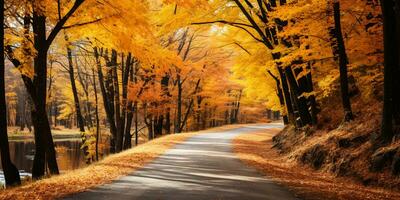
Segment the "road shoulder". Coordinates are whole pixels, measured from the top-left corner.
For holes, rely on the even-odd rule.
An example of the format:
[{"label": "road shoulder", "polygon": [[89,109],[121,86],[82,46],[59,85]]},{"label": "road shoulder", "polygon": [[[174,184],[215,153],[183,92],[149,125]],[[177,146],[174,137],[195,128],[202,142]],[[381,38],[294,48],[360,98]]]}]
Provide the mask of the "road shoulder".
[{"label": "road shoulder", "polygon": [[236,155],[246,164],[252,166],[265,175],[279,183],[288,187],[298,196],[305,199],[316,199],[320,200],[337,199],[351,199],[355,200],[374,199],[400,199],[400,194],[395,192],[378,188],[366,187],[358,184],[348,179],[335,177],[329,174],[317,172],[304,166],[300,166],[294,159],[288,160],[279,155],[275,149],[272,149],[272,137],[280,131],[279,129],[273,129],[247,134],[243,134],[236,137],[233,141],[233,148]]}]

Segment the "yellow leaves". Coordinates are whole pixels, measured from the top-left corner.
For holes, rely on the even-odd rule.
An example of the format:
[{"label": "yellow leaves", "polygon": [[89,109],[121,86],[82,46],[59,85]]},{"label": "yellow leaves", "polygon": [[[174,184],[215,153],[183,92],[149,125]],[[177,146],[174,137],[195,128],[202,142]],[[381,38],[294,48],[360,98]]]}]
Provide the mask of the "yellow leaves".
[{"label": "yellow leaves", "polygon": [[[131,0],[121,0],[117,1],[101,0],[86,0],[73,16],[68,20],[65,26],[69,28],[66,30],[71,42],[82,40],[87,40],[94,45],[108,48],[112,48],[127,52],[139,51],[137,49],[141,49],[147,45],[153,43],[156,39],[153,34],[153,27],[150,23],[149,18],[149,5],[147,1]],[[58,22],[57,15],[52,15],[51,18],[54,19],[54,23]],[[67,5],[63,5],[64,14],[70,7]]]},{"label": "yellow leaves", "polygon": [[301,97],[309,98],[313,96],[316,96],[316,92],[314,91],[312,92],[304,92],[297,98],[303,98]]},{"label": "yellow leaves", "polygon": [[11,56],[15,59],[19,60],[20,64],[18,67],[18,69],[22,75],[26,76],[30,78],[33,78],[34,74],[33,65],[33,59],[36,55],[36,50],[30,41],[32,40],[32,38],[29,34],[25,34],[23,29],[18,29],[12,30],[10,29],[6,29],[4,37],[5,42],[5,46],[10,46],[11,50],[13,51]]},{"label": "yellow leaves", "polygon": [[28,77],[32,79],[34,76],[35,75],[33,67],[33,56],[32,56],[25,54],[23,49],[19,48],[17,48],[14,52],[14,57],[18,59],[21,63],[21,65],[17,68],[21,74]]},{"label": "yellow leaves", "polygon": [[86,154],[85,157],[88,161],[89,160],[95,157],[96,153],[96,132],[95,128],[91,129],[87,129],[85,132],[81,132],[82,141],[83,139],[84,143],[81,145],[81,149],[86,149],[87,156]]},{"label": "yellow leaves", "polygon": [[144,84],[142,83],[135,83],[137,84],[130,82],[129,81],[128,90],[128,99],[129,101],[133,101],[134,102],[139,100],[138,94],[139,96],[140,92],[141,91]]},{"label": "yellow leaves", "polygon": [[189,0],[191,1],[185,0],[163,0],[163,3],[168,4],[174,4],[180,7],[187,8],[198,8],[203,7],[201,8],[207,7],[208,3],[207,1],[201,0]]},{"label": "yellow leaves", "polygon": [[335,83],[334,82],[338,80],[338,76],[333,74],[330,74],[325,76],[324,75],[323,79],[319,80],[317,84],[318,84],[319,88],[321,88],[322,92],[322,97],[328,97],[330,95],[334,88],[331,86]]}]

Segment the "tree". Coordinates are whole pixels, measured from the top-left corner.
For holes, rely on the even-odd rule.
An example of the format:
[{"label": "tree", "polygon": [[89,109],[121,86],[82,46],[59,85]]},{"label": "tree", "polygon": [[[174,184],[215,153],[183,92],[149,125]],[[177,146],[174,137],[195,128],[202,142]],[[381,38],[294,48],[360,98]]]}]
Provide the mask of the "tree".
[{"label": "tree", "polygon": [[[8,139],[7,128],[6,104],[5,91],[5,61],[4,54],[5,53],[1,53],[0,62],[0,119],[0,142],[1,162],[4,173],[5,181],[7,186],[19,185],[21,183],[19,174],[18,170],[11,160],[10,156]],[[2,29],[0,33],[1,33],[2,37],[0,44],[0,52],[4,52],[4,1],[2,0],[0,4],[3,5],[3,9],[0,15],[1,25]]]},{"label": "tree", "polygon": [[[35,132],[35,153],[32,171],[33,178],[41,178],[45,173],[46,161],[51,174],[58,174],[59,172],[56,159],[56,155],[49,122],[46,110],[47,85],[46,81],[47,77],[47,60],[48,50],[56,37],[70,17],[74,14],[84,1],[85,0],[76,0],[66,14],[59,18],[59,21],[56,22],[53,28],[47,36],[47,26],[44,6],[46,2],[35,1],[31,3],[27,2],[26,8],[31,7],[31,10],[25,10],[24,29],[28,35],[30,30],[30,25],[32,25],[33,43],[32,45],[36,52],[33,58],[33,73],[36,75],[31,78],[25,74],[21,74],[23,80],[26,88],[31,98],[34,105],[31,110],[32,120]],[[14,55],[14,50],[11,46],[7,46],[6,51],[10,60],[11,60],[15,67],[20,68],[24,63],[16,57]]]},{"label": "tree", "polygon": [[396,80],[399,75],[399,62],[398,57],[399,51],[399,47],[398,43],[399,39],[398,34],[399,33],[398,26],[399,14],[397,9],[394,9],[399,6],[397,1],[387,0],[381,1],[382,13],[383,13],[384,43],[384,92],[383,109],[381,131],[381,136],[384,142],[387,142],[391,140],[395,134],[394,129],[394,123],[398,122],[398,114],[396,109],[395,111],[396,105],[398,108],[399,99],[396,99],[396,93],[395,89],[398,88],[398,84],[396,87]]},{"label": "tree", "polygon": [[349,92],[348,85],[348,74],[347,70],[348,60],[346,51],[342,32],[340,6],[340,2],[336,0],[333,4],[333,11],[335,26],[330,30],[332,35],[333,39],[332,38],[333,53],[339,61],[340,81],[341,90],[342,104],[344,112],[344,122],[348,122],[354,119],[351,107]]}]

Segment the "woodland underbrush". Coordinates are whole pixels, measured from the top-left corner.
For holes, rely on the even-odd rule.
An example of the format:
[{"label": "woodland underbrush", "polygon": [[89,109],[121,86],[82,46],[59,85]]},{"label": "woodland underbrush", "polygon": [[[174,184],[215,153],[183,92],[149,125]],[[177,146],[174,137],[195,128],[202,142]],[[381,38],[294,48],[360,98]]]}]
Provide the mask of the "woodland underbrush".
[{"label": "woodland underbrush", "polygon": [[329,173],[337,177],[347,177],[366,186],[373,186],[400,191],[400,138],[394,138],[391,142],[383,144],[379,142],[381,114],[382,105],[380,100],[382,95],[378,89],[368,91],[370,96],[367,98],[361,95],[360,91],[355,90],[352,99],[353,112],[355,117],[352,121],[344,123],[342,120],[343,115],[340,102],[339,95],[334,95],[323,101],[318,125],[314,127],[306,127],[299,129],[292,126],[288,126],[273,138],[273,146],[286,160],[308,166],[317,171]]}]

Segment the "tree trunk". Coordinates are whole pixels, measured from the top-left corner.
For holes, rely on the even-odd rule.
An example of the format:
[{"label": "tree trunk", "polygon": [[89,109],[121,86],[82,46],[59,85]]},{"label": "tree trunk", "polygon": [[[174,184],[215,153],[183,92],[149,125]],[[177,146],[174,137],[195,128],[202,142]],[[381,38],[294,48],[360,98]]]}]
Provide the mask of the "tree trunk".
[{"label": "tree trunk", "polygon": [[[312,121],[313,125],[316,125],[318,122],[318,112],[316,98],[314,94],[309,97],[309,101],[310,105]],[[309,72],[306,77],[307,81],[307,86],[308,84],[307,90],[308,88],[307,92],[309,92],[309,93],[314,91],[312,76],[311,65],[311,63],[308,63],[307,70],[309,70]]]},{"label": "tree trunk", "polygon": [[[308,62],[307,70],[309,70],[309,72],[306,76],[298,77],[304,70],[302,67],[298,67],[294,70],[298,85],[299,86],[300,94],[311,93],[313,92],[313,85],[312,80],[311,67],[309,63]],[[316,105],[315,96],[313,95],[309,95],[311,96],[306,96],[307,108],[309,111],[311,118],[311,124],[314,125],[317,123],[316,109]],[[303,60],[300,60],[296,63],[303,64]]]},{"label": "tree trunk", "polygon": [[36,148],[32,170],[32,178],[39,178],[43,176],[45,172],[45,162],[46,160],[51,174],[59,174],[54,144],[51,133],[50,125],[48,119],[46,109],[46,97],[47,90],[46,86],[47,72],[47,58],[46,35],[45,17],[37,15],[37,13],[34,13],[33,18],[34,45],[38,55],[34,59],[34,67],[35,75],[33,79],[33,88],[30,93],[34,106],[32,112],[32,119],[35,131],[35,144]]},{"label": "tree trunk", "polygon": [[[85,127],[84,118],[82,114],[78,93],[75,80],[75,76],[73,63],[72,52],[71,48],[67,45],[67,53],[69,78],[70,78],[71,87],[73,95],[75,108],[78,126],[81,133],[81,138],[82,144],[85,144],[86,142]],[[90,163],[90,159],[88,157],[89,153],[88,152],[88,147],[86,146],[85,145],[83,149],[82,147],[83,154],[84,152],[85,158],[87,163]],[[68,43],[68,38],[65,34],[65,39]]]},{"label": "tree trunk", "polygon": [[[161,81],[161,85],[163,92],[163,96],[167,97],[169,99],[171,96],[169,92],[169,83],[170,77],[168,74],[164,76]],[[163,127],[164,127],[166,134],[170,134],[171,128],[170,113],[170,109],[169,105],[166,110],[165,117],[165,123]],[[169,102],[169,100],[164,103],[168,104]]]},{"label": "tree trunk", "polygon": [[342,33],[341,25],[340,8],[340,3],[336,1],[333,5],[334,13],[334,18],[335,24],[334,33],[336,41],[337,49],[334,50],[335,54],[339,56],[340,79],[341,92],[343,111],[344,109],[344,121],[347,122],[353,120],[353,115],[351,107],[350,98],[348,90],[348,77],[347,70],[348,60],[345,48],[345,46]]},{"label": "tree trunk", "polygon": [[234,123],[238,123],[239,122],[239,118],[238,118],[240,110],[241,101],[242,97],[242,90],[240,90],[238,98],[236,104],[236,106],[234,114]]},{"label": "tree trunk", "polygon": [[31,120],[30,112],[32,105],[31,99],[28,99],[30,98],[25,96],[26,102],[24,114],[24,119],[27,127],[30,133],[32,132],[32,118]]},{"label": "tree trunk", "polygon": [[[397,34],[396,40],[397,44],[396,48],[397,58],[395,67],[393,70],[393,77],[400,77],[400,39],[399,35],[400,31],[400,3],[399,1],[395,1],[395,11],[396,18],[395,18],[397,26],[396,27],[396,36]],[[394,92],[393,97],[393,102],[394,108],[393,112],[394,124],[393,130],[394,128],[394,134],[400,134],[400,92]],[[393,83],[394,87],[394,91],[400,91],[400,79],[398,78],[394,78]]]},{"label": "tree trunk", "polygon": [[155,137],[160,136],[162,136],[163,125],[164,121],[164,117],[165,116],[161,115],[157,117],[155,117],[154,122],[154,135]]},{"label": "tree trunk", "polygon": [[[153,138],[154,140],[154,127],[153,116],[149,115],[150,116],[145,117],[145,123],[147,127],[148,131],[148,141],[152,140]],[[149,121],[146,120],[149,119]],[[146,109],[145,107],[144,109]],[[146,111],[145,112],[146,114]]]},{"label": "tree trunk", "polygon": [[291,96],[287,82],[286,76],[284,73],[282,68],[278,66],[278,70],[280,77],[284,98],[288,120],[290,124],[294,125],[296,124],[295,120],[296,121],[294,113],[294,109],[292,105]]},{"label": "tree trunk", "polygon": [[139,145],[138,144],[138,133],[139,135],[138,128],[138,105],[136,101],[134,104],[135,123],[135,146]]},{"label": "tree trunk", "polygon": [[[0,58],[0,117],[0,144],[1,162],[3,170],[6,186],[10,186],[22,184],[21,183],[18,169],[16,167],[12,162],[10,156],[7,129],[6,103],[5,90],[5,67],[4,46],[4,30],[2,27],[1,34],[2,38],[0,42],[1,53]],[[2,10],[0,15],[1,25],[4,28],[4,11]],[[2,9],[4,9],[4,0],[1,0]]]},{"label": "tree trunk", "polygon": [[[100,61],[100,57],[103,53],[103,48],[99,51],[97,47],[95,47],[94,50],[96,61],[98,75],[99,83],[103,99],[103,103],[106,113],[108,123],[109,121],[111,135],[110,142],[110,151],[111,153],[115,153],[115,141],[117,133],[117,127],[115,126],[114,113],[113,99],[108,96],[110,96],[108,90],[109,92],[110,87],[109,80],[106,80],[105,79],[102,70],[101,62]],[[106,87],[106,81],[107,81],[107,90]]]},{"label": "tree trunk", "polygon": [[165,131],[166,134],[170,134],[171,132],[171,122],[170,113],[170,109],[168,106],[166,113],[166,118],[164,127]]},{"label": "tree trunk", "polygon": [[97,89],[96,82],[95,71],[92,67],[93,85],[95,100],[95,108],[96,126],[96,136],[95,151],[96,161],[99,161],[99,148],[100,130],[100,123],[99,119],[98,104],[98,100]]},{"label": "tree trunk", "polygon": [[[192,109],[194,102],[194,97],[192,97],[189,102],[189,106],[188,104],[187,109],[181,125],[179,125],[179,133],[182,132],[183,129],[186,125],[190,112]],[[196,93],[199,87],[201,79],[198,79],[198,80],[195,87],[193,94],[197,94]]]},{"label": "tree trunk", "polygon": [[[84,123],[89,129],[94,126],[93,125],[91,111],[91,107],[89,93],[89,84],[90,78],[88,74],[89,73],[84,74],[83,75],[79,66],[77,57],[75,57],[75,63],[77,70],[78,79],[80,84],[81,84],[83,92],[85,93],[85,114],[86,112],[84,119],[85,119],[85,123]],[[85,76],[85,78],[82,77]]]},{"label": "tree trunk", "polygon": [[291,68],[292,67],[286,67],[285,70],[285,74],[289,83],[291,92],[293,93],[293,100],[294,102],[297,106],[301,122],[301,126],[305,126],[306,125],[311,124],[311,116],[308,110],[307,102],[305,97],[301,96],[302,92],[298,84]]},{"label": "tree trunk", "polygon": [[203,98],[199,95],[195,98],[197,98],[197,104],[196,121],[196,126],[195,130],[198,131],[202,128],[202,122],[203,124],[202,116],[203,116],[204,116],[206,112],[206,109],[204,109],[203,115],[202,114],[201,104],[203,100]]},{"label": "tree trunk", "polygon": [[388,142],[392,139],[394,135],[393,126],[393,112],[394,104],[393,100],[394,94],[399,91],[394,91],[394,79],[399,77],[394,77],[395,68],[399,65],[397,56],[399,52],[399,50],[395,41],[397,40],[396,25],[396,13],[394,9],[395,5],[394,1],[390,0],[383,0],[381,4],[383,16],[384,38],[384,94],[383,109],[381,129],[381,137],[384,142]]},{"label": "tree trunk", "polygon": [[182,85],[180,75],[178,75],[177,78],[178,93],[177,100],[177,113],[175,121],[175,133],[181,133],[181,131],[182,131],[180,127],[181,127],[182,121],[181,123],[182,117]]},{"label": "tree trunk", "polygon": [[114,87],[113,85],[114,90],[114,94],[115,110],[115,123],[117,128],[116,147],[116,152],[120,152],[122,150],[123,144],[123,136],[124,136],[122,119],[121,114],[120,94],[119,89],[119,81],[117,67],[118,69],[117,58],[117,52],[114,50],[112,50],[111,61],[110,65],[112,72],[112,76]]},{"label": "tree trunk", "polygon": [[70,47],[67,47],[67,55],[69,67],[68,69],[71,86],[73,94],[75,109],[77,118],[78,126],[81,132],[85,132],[84,123],[83,117],[81,113],[79,97],[78,96],[78,92],[76,86],[75,80],[75,76],[72,58],[72,53]]},{"label": "tree trunk", "polygon": [[[279,101],[281,108],[284,108],[285,106],[284,98],[283,93],[283,92],[279,78],[272,74],[272,72],[268,70],[267,72],[269,73],[271,77],[275,80],[276,84],[276,91]],[[285,125],[289,124],[288,113],[287,113],[283,115],[283,119],[284,125]]]},{"label": "tree trunk", "polygon": [[131,101],[127,102],[127,96],[128,78],[130,82],[134,82],[134,65],[131,54],[128,54],[128,58],[127,58],[123,81],[123,90],[124,108],[123,112],[126,113],[125,131],[124,142],[124,149],[128,149],[131,148],[131,140],[132,136],[131,133],[131,129],[134,112],[133,102]]}]

